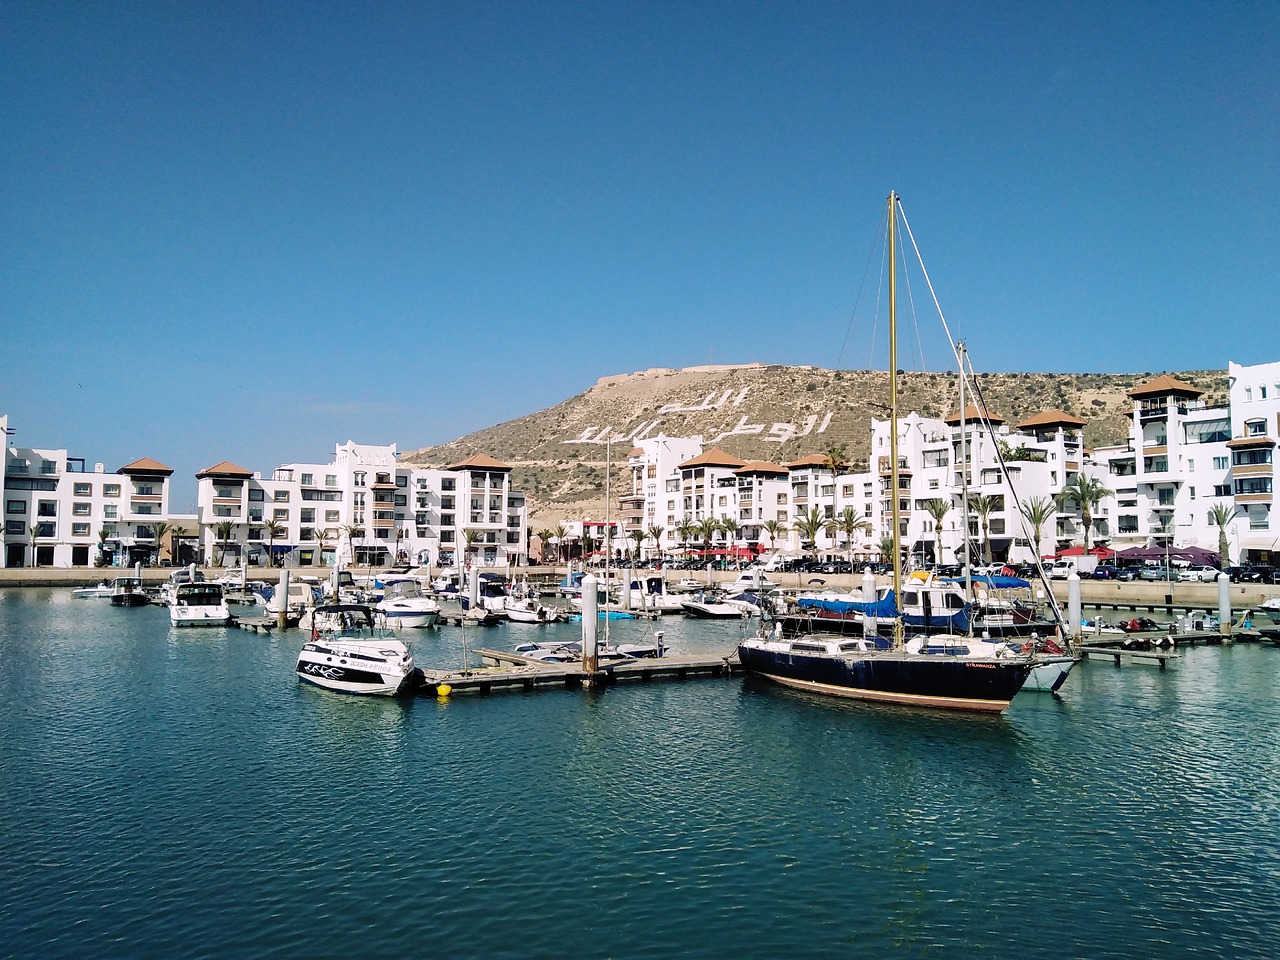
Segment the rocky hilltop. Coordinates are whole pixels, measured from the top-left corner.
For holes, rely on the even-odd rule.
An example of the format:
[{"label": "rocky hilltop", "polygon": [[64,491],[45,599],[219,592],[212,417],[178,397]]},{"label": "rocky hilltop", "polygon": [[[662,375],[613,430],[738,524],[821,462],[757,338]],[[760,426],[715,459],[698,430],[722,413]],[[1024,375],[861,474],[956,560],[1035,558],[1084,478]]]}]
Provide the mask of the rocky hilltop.
[{"label": "rocky hilltop", "polygon": [[[439,467],[484,452],[512,465],[514,486],[528,494],[531,528],[552,526],[561,521],[604,516],[606,450],[611,449],[614,467],[623,463],[629,450],[645,437],[702,435],[705,447],[717,446],[744,459],[759,459],[782,463],[841,446],[855,466],[866,466],[872,417],[886,418],[887,371],[829,370],[815,367],[752,364],[651,370],[601,378],[592,388],[555,406],[442,444],[403,454],[402,460]],[[1085,440],[1089,447],[1119,442],[1128,434],[1129,391],[1159,372],[1124,374],[1058,374],[1004,373],[978,374],[977,388],[987,409],[1014,424],[1046,409],[1061,409],[1086,421]],[[917,411],[926,416],[945,416],[959,410],[959,386],[955,373],[904,373],[899,376],[900,411]],[[1227,403],[1225,370],[1173,372],[1169,374],[1204,390],[1207,403]],[[613,496],[624,490],[620,471],[613,475]]]}]

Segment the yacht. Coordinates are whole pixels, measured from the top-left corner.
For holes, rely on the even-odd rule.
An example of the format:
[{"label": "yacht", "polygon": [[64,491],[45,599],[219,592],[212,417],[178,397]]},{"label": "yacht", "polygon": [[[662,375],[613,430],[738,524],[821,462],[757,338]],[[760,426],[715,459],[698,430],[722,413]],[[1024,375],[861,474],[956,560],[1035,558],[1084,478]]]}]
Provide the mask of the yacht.
[{"label": "yacht", "polygon": [[231,615],[224,596],[222,584],[214,582],[188,582],[174,585],[168,604],[172,626],[220,626],[230,622]]},{"label": "yacht", "polygon": [[406,577],[384,580],[382,586],[382,598],[376,605],[376,610],[385,616],[387,622],[391,627],[425,628],[434,626],[440,621],[441,611],[438,602],[422,593],[420,582],[413,578]]},{"label": "yacht", "polygon": [[150,604],[150,598],[145,592],[142,580],[136,577],[123,577],[113,580],[110,601],[113,606],[122,607],[131,607],[144,606]]},{"label": "yacht", "polygon": [[362,604],[325,604],[315,608],[310,639],[301,649],[296,666],[297,678],[329,690],[346,693],[390,696],[410,688],[414,674],[413,657],[405,644],[386,628],[378,624],[373,608]]}]

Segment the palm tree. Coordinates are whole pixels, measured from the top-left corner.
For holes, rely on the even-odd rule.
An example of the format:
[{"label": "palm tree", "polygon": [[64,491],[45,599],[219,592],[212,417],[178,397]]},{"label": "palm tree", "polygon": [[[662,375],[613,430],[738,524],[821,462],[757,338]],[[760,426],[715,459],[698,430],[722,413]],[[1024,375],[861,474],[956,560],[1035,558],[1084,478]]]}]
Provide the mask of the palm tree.
[{"label": "palm tree", "polygon": [[175,565],[182,561],[179,555],[180,549],[179,539],[185,537],[189,534],[188,528],[181,524],[173,524],[170,529],[170,547],[171,557]]},{"label": "palm tree", "polygon": [[666,530],[660,525],[651,525],[648,529],[647,533],[649,538],[653,540],[655,555],[661,556],[661,539]]},{"label": "palm tree", "polygon": [[895,555],[895,541],[892,534],[887,534],[881,537],[878,545],[881,557],[883,562],[892,564],[896,567],[901,558]]},{"label": "palm tree", "polygon": [[969,506],[978,516],[983,539],[983,561],[986,565],[991,563],[991,557],[989,531],[990,525],[990,515],[999,505],[1001,499],[993,495],[978,494],[969,496]]},{"label": "palm tree", "polygon": [[715,517],[708,517],[694,524],[696,534],[700,537],[703,543],[704,555],[711,549],[711,543],[717,531],[721,530],[719,522]]},{"label": "palm tree", "polygon": [[318,566],[324,565],[323,558],[324,550],[326,541],[329,535],[328,528],[316,527],[313,534],[316,543],[316,547],[314,556],[313,565]]},{"label": "palm tree", "polygon": [[802,544],[807,541],[816,552],[816,538],[818,533],[824,529],[826,521],[818,507],[814,506],[794,520],[794,529],[801,535]]},{"label": "palm tree", "polygon": [[39,524],[32,524],[29,529],[30,536],[31,566],[34,568],[38,567],[38,562],[37,545],[36,540],[40,529]]},{"label": "palm tree", "polygon": [[479,530],[471,529],[467,529],[463,530],[464,558],[469,564],[471,555],[475,552],[475,546],[480,541],[482,534]]},{"label": "palm tree", "polygon": [[554,536],[556,539],[558,556],[562,562],[567,562],[567,539],[569,532],[568,528],[564,523],[560,523],[554,529]]},{"label": "palm tree", "polygon": [[840,445],[833,445],[824,452],[825,464],[832,474],[832,507],[831,516],[835,517],[837,500],[837,477],[841,470],[847,466],[847,453],[844,447]]},{"label": "palm tree", "polygon": [[762,529],[770,535],[770,545],[771,549],[776,547],[776,543],[778,536],[785,534],[789,532],[789,528],[786,522],[775,519],[766,520],[762,525]]},{"label": "palm tree", "polygon": [[1209,513],[1209,520],[1218,527],[1219,569],[1224,569],[1230,564],[1229,555],[1229,543],[1227,535],[1227,527],[1235,515],[1235,507],[1216,503]]},{"label": "palm tree", "polygon": [[103,524],[98,533],[98,558],[96,564],[98,566],[105,566],[105,544],[109,536],[109,529]]},{"label": "palm tree", "polygon": [[168,522],[162,520],[153,525],[152,534],[156,544],[156,565],[158,566],[160,562],[160,555],[163,545],[163,538],[172,530],[172,525]]},{"label": "palm tree", "polygon": [[1037,564],[1042,556],[1041,547],[1043,526],[1051,520],[1056,511],[1056,507],[1052,501],[1042,497],[1036,497],[1021,506],[1021,513],[1033,530],[1033,539]]},{"label": "palm tree", "polygon": [[846,537],[847,551],[847,559],[852,570],[853,539],[858,533],[871,533],[871,525],[866,519],[858,515],[852,506],[846,506],[836,517],[833,525],[835,530]]},{"label": "palm tree", "polygon": [[682,545],[686,546],[693,537],[698,531],[698,522],[686,516],[677,524],[675,529],[680,539]]},{"label": "palm tree", "polygon": [[348,548],[352,565],[358,565],[356,562],[357,558],[355,547],[355,541],[357,537],[363,538],[364,534],[364,528],[359,524],[353,523],[349,523],[344,525],[340,528],[341,534],[347,538],[348,544]]},{"label": "palm tree", "polygon": [[735,548],[741,532],[741,525],[737,520],[731,517],[725,517],[720,519],[719,524],[720,530],[725,534],[727,555],[731,556]]},{"label": "palm tree", "polygon": [[953,506],[949,499],[935,498],[925,501],[923,507],[933,520],[935,525],[935,562],[940,564],[942,560],[942,550],[941,537],[944,519]]},{"label": "palm tree", "polygon": [[269,564],[272,566],[283,566],[282,562],[278,564],[276,558],[274,551],[274,542],[276,538],[284,534],[286,529],[284,524],[277,520],[273,519],[265,522],[263,528],[267,535],[269,540]]},{"label": "palm tree", "polygon": [[1077,472],[1055,499],[1060,510],[1071,501],[1078,505],[1081,512],[1081,520],[1084,531],[1084,547],[1087,553],[1089,547],[1090,532],[1093,520],[1093,511],[1105,497],[1113,496],[1114,492],[1103,485],[1100,481]]},{"label": "palm tree", "polygon": [[635,548],[634,555],[637,562],[641,559],[641,554],[644,542],[647,538],[646,532],[642,529],[636,529],[631,531],[629,537],[635,544]]},{"label": "palm tree", "polygon": [[553,530],[549,528],[541,528],[534,533],[539,539],[541,543],[541,559],[544,564],[547,558],[547,551],[550,544],[555,535]]},{"label": "palm tree", "polygon": [[225,563],[226,555],[229,549],[230,540],[235,527],[234,520],[223,520],[215,523],[214,530],[219,543],[219,552],[215,566],[221,566]]}]

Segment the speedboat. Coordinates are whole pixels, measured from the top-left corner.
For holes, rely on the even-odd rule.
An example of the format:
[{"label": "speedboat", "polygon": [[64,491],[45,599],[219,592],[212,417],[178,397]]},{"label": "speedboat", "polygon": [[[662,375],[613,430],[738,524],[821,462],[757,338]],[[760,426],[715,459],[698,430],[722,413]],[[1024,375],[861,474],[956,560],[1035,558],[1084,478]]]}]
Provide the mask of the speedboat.
[{"label": "speedboat", "polygon": [[96,586],[90,587],[80,587],[72,590],[72,597],[79,599],[108,599],[112,596],[114,589],[113,585],[104,580]]},{"label": "speedboat", "polygon": [[551,623],[559,620],[561,611],[557,608],[548,606],[541,603],[535,598],[527,596],[521,599],[507,598],[505,609],[508,619],[514,622],[533,623]]},{"label": "speedboat", "polygon": [[706,591],[681,602],[682,607],[687,615],[697,618],[710,619],[742,619],[750,616],[749,606],[742,603],[732,602],[716,591]]},{"label": "speedboat", "polygon": [[124,607],[131,607],[144,606],[150,604],[150,598],[146,593],[141,579],[133,577],[116,578],[112,584],[112,592],[109,600],[113,606]]},{"label": "speedboat", "polygon": [[227,624],[232,618],[224,597],[222,585],[214,582],[190,582],[177,584],[174,588],[168,604],[172,626],[215,626]]},{"label": "speedboat", "polygon": [[374,609],[363,604],[325,604],[315,608],[310,641],[301,648],[296,667],[297,678],[333,691],[358,694],[394,695],[409,686],[414,672],[413,658],[406,645],[390,631],[376,622]]},{"label": "speedboat", "polygon": [[441,615],[439,604],[433,599],[424,595],[417,579],[407,578],[384,581],[382,600],[377,603],[376,609],[385,616],[388,624],[393,627],[425,628],[434,626],[439,622]]}]

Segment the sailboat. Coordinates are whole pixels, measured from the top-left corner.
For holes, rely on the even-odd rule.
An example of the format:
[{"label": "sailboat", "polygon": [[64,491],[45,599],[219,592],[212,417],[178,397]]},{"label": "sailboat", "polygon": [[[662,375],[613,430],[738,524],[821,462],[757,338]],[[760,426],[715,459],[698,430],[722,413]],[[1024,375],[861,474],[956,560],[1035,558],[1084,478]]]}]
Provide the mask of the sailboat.
[{"label": "sailboat", "polygon": [[[960,636],[917,638],[905,641],[902,616],[895,617],[892,641],[887,649],[879,649],[872,636],[844,638],[815,636],[787,639],[778,628],[770,629],[767,621],[759,634],[743,641],[737,651],[744,669],[784,685],[823,694],[912,706],[983,712],[1003,712],[1022,687],[1034,665],[1031,655],[1016,653],[1006,644]],[[891,525],[894,546],[893,597],[902,597],[900,498],[899,494],[897,347],[896,318],[896,223],[901,214],[899,197],[893,192],[888,198],[888,290]]]}]

